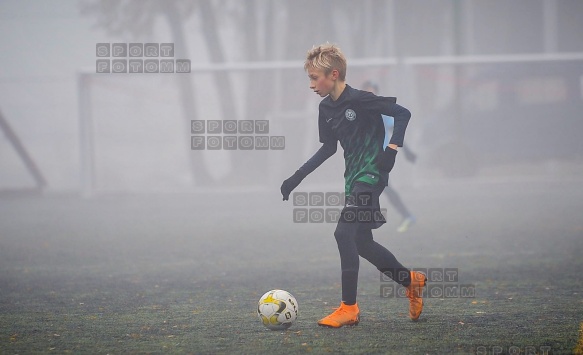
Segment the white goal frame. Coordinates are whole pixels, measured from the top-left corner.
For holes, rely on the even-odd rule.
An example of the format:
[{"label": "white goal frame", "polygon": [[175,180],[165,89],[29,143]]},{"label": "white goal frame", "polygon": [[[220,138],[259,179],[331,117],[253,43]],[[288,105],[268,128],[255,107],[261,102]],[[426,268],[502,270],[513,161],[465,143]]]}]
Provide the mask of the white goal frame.
[{"label": "white goal frame", "polygon": [[[408,83],[415,67],[430,65],[457,65],[495,63],[518,63],[549,62],[583,61],[583,52],[565,53],[516,54],[506,55],[478,55],[456,56],[434,56],[371,58],[349,60],[349,67],[392,67],[399,68],[400,81],[406,83],[405,92],[413,101],[416,96],[416,88]],[[91,107],[91,77],[95,75],[125,75],[123,74],[104,74],[96,73],[94,68],[79,70],[78,77],[79,132],[80,158],[79,162],[80,170],[80,190],[84,196],[93,196],[96,192],[96,184],[94,130],[94,125]],[[234,72],[262,70],[272,70],[276,71],[275,81],[279,78],[278,70],[303,68],[303,62],[297,61],[265,61],[261,62],[242,62],[207,64],[201,64],[191,63],[191,73]],[[279,103],[283,94],[280,89],[280,85],[276,85],[276,96]],[[284,112],[275,112],[270,115],[285,117],[290,114]],[[581,77],[581,84],[583,93],[583,77]]]}]

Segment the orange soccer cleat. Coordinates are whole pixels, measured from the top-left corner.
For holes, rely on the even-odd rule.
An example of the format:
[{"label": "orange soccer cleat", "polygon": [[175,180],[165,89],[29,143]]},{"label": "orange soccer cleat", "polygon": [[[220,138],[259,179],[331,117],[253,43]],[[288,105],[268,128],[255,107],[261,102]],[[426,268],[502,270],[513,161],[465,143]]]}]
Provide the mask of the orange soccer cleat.
[{"label": "orange soccer cleat", "polygon": [[423,289],[427,283],[427,279],[425,275],[419,272],[411,271],[411,284],[406,287],[406,294],[410,301],[409,314],[410,318],[414,321],[418,319],[422,312],[423,306],[423,301],[422,297]]},{"label": "orange soccer cleat", "polygon": [[342,302],[339,308],[336,309],[333,313],[322,319],[318,321],[318,325],[323,326],[335,328],[339,328],[345,325],[358,325],[360,318],[359,313],[359,309],[357,304],[351,305],[347,305]]}]

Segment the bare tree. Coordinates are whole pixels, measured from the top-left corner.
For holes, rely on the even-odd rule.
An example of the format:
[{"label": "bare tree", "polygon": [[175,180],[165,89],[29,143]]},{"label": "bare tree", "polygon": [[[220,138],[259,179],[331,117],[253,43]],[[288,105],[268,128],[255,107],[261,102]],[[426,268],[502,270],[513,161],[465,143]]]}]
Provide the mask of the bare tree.
[{"label": "bare tree", "polygon": [[[188,53],[188,43],[183,26],[184,21],[197,13],[201,22],[201,27],[205,29],[202,33],[206,41],[212,62],[224,62],[225,58],[218,34],[214,11],[211,1],[203,0],[172,0],[168,1],[150,0],[87,0],[81,3],[81,14],[96,17],[96,26],[103,28],[112,35],[120,35],[128,33],[134,37],[150,36],[156,20],[161,17],[167,20],[174,41],[176,54],[181,55]],[[180,75],[178,80],[181,94],[180,100],[184,119],[190,127],[190,120],[196,118],[196,95],[191,76],[185,75]],[[209,185],[212,180],[207,172],[201,154],[189,154],[192,174],[197,185]],[[234,111],[231,85],[222,85],[222,94],[225,98],[222,102],[222,115],[228,117],[235,117]],[[225,73],[217,72],[217,82],[227,83],[228,79]]]},{"label": "bare tree", "polygon": [[[194,16],[198,22],[212,63],[223,63],[227,61],[227,49],[238,48],[242,61],[269,61],[284,58],[292,58],[301,60],[309,46],[327,41],[334,42],[341,39],[343,46],[354,48],[360,56],[368,56],[367,49],[374,48],[376,53],[383,51],[370,41],[377,43],[384,27],[368,25],[368,31],[363,31],[366,20],[378,19],[378,1],[367,0],[368,6],[356,5],[349,0],[334,1],[318,0],[273,1],[269,0],[171,0],[167,1],[151,0],[85,0],[81,5],[82,14],[96,17],[96,25],[115,35],[127,33],[135,37],[150,35],[156,21],[160,18],[167,20],[175,45],[176,54],[188,53],[188,42],[183,26],[186,20]],[[237,114],[231,74],[227,71],[214,71],[216,85],[221,95],[220,115],[225,119],[264,119],[269,112],[273,110],[274,91],[268,89],[273,83],[274,71],[262,70],[252,73],[247,77],[245,97],[246,108],[241,117]],[[254,154],[237,154],[237,159],[233,159],[235,170],[246,169],[246,174],[233,174],[239,183],[243,175],[254,181],[264,175],[266,159],[256,159],[266,152]],[[181,75],[179,79],[181,105],[185,123],[196,118],[196,95],[191,76]],[[191,169],[197,185],[211,184],[212,180],[205,169],[201,154],[188,154],[191,158]],[[224,44],[218,31],[224,22],[234,26],[240,39],[237,43]],[[345,38],[336,38],[339,32],[337,26],[348,26],[351,34]],[[300,104],[292,99],[286,101],[283,108],[295,109]],[[339,14],[352,20],[347,23],[339,23],[333,19]],[[282,71],[282,83],[297,82],[296,78],[290,78]],[[276,13],[285,13],[285,24],[278,23]],[[373,32],[380,36],[363,36],[364,32]],[[277,54],[275,47],[283,52]]]}]

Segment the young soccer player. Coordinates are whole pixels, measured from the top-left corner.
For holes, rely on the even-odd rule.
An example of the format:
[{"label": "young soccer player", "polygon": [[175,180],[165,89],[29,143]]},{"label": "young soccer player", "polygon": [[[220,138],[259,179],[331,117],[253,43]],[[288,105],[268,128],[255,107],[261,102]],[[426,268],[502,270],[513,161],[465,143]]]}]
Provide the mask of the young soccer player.
[{"label": "young soccer player", "polygon": [[[415,217],[409,210],[403,202],[397,191],[393,188],[389,182],[383,192],[402,217],[402,221],[397,230],[398,232],[402,233],[407,231],[410,225],[414,224],[416,221]],[[389,131],[385,137],[385,143],[389,143],[388,142],[392,134],[392,130],[394,125],[394,118],[388,116],[382,115],[383,122],[387,131]],[[369,91],[376,95],[378,94],[378,85],[372,81],[368,80],[362,84],[362,90]],[[415,162],[417,156],[405,145],[403,145],[402,150],[407,160],[411,162]]]},{"label": "young soccer player", "polygon": [[[346,59],[338,47],[330,44],[323,44],[308,51],[304,66],[310,80],[310,89],[323,98],[319,106],[319,136],[322,147],[280,187],[284,202],[302,180],[336,152],[338,141],[344,150],[346,203],[342,211],[334,234],[340,255],[341,265],[342,300],[339,308],[317,323],[322,326],[337,328],[347,325],[356,325],[360,322],[357,300],[357,286],[359,266],[359,254],[392,279],[405,287],[409,303],[409,315],[412,320],[418,320],[423,308],[422,289],[426,283],[425,275],[406,269],[391,252],[373,240],[372,230],[381,226],[385,221],[380,214],[379,196],[387,184],[388,176],[394,165],[398,147],[402,146],[410,112],[405,108],[396,104],[396,98],[382,97],[350,87],[345,81],[346,69]],[[385,131],[381,115],[394,117],[394,130],[388,145],[384,146]],[[374,218],[370,220],[372,210]]]}]

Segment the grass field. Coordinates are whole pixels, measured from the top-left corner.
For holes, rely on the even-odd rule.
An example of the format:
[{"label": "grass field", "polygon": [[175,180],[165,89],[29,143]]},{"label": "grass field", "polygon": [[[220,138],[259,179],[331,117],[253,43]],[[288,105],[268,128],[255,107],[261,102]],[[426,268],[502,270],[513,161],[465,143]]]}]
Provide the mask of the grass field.
[{"label": "grass field", "polygon": [[[394,233],[399,220],[386,201],[390,221],[375,233],[375,239],[389,248],[406,266],[424,268],[456,268],[459,273],[458,284],[475,286],[475,297],[429,297],[419,322],[407,319],[407,299],[381,297],[380,288],[393,283],[382,282],[377,271],[364,260],[361,264],[359,297],[362,319],[358,327],[335,329],[320,328],[315,323],[340,303],[339,262],[333,234],[334,224],[293,224],[291,203],[282,203],[277,188],[271,193],[105,196],[85,199],[74,196],[10,197],[0,198],[0,354],[59,353],[225,353],[392,353],[396,354],[535,353],[561,354],[574,352],[581,337],[583,317],[583,181],[554,182],[534,181],[527,183],[452,183],[401,191],[419,220],[407,233]],[[287,331],[266,331],[255,314],[258,297],[273,287],[287,289],[298,299],[300,315],[296,323]]]}]

